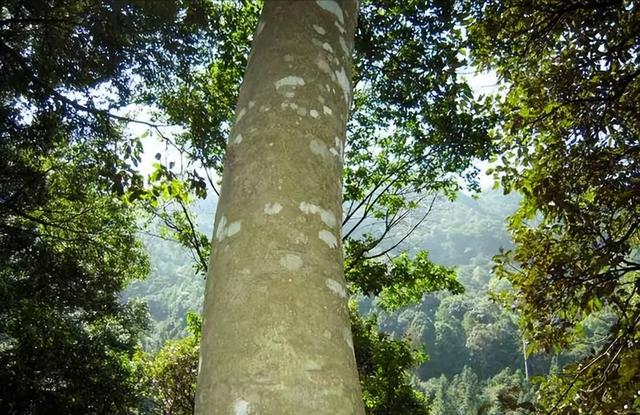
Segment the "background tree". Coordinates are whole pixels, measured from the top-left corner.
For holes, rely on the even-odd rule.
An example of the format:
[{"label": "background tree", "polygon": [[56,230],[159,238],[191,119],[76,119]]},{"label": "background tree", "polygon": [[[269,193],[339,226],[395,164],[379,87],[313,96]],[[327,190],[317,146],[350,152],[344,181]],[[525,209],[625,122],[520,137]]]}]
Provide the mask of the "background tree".
[{"label": "background tree", "polygon": [[0,379],[4,385],[0,394],[0,404],[9,413],[31,413],[50,412],[83,413],[126,412],[135,406],[136,399],[133,380],[134,369],[130,361],[147,318],[144,306],[133,302],[126,304],[118,302],[118,294],[131,279],[144,277],[149,267],[142,245],[135,238],[135,215],[98,180],[100,167],[93,164],[96,156],[82,144],[72,146],[57,146],[45,155],[36,155],[33,151],[5,146],[6,162],[17,157],[33,174],[25,177],[12,168],[2,170],[8,180],[2,183],[4,199],[0,239],[0,283],[2,299],[0,307],[0,364]]},{"label": "background tree", "polygon": [[396,339],[386,334],[380,333],[374,316],[360,317],[353,306],[351,312],[351,325],[353,333],[355,353],[360,379],[362,385],[365,408],[368,414],[400,415],[400,414],[423,415],[428,414],[428,405],[424,394],[415,389],[410,381],[410,371],[426,359],[426,354],[421,349],[414,349],[412,343],[406,339]]},{"label": "background tree", "polygon": [[638,261],[640,186],[640,130],[639,115],[640,68],[637,51],[640,40],[638,3],[630,1],[501,1],[472,2],[471,7],[474,19],[469,29],[469,38],[478,66],[495,69],[508,87],[501,109],[504,121],[499,132],[501,156],[495,171],[506,191],[519,191],[523,196],[521,207],[509,223],[516,248],[497,258],[497,272],[511,282],[516,290],[513,304],[522,313],[524,329],[533,349],[551,349],[569,344],[580,335],[586,318],[604,311],[614,314],[609,334],[578,361],[544,383],[542,402],[549,413],[574,413],[579,410],[595,414],[636,413],[640,407],[637,391],[640,380],[638,361],[638,324],[640,320]]},{"label": "background tree", "polygon": [[147,401],[144,406],[144,413],[167,415],[190,415],[194,413],[195,407],[196,381],[197,377],[202,321],[198,314],[189,313],[186,317],[189,335],[180,339],[167,341],[158,352],[151,356],[147,353],[139,353],[137,359],[142,362],[142,373],[144,373],[141,390]]},{"label": "background tree", "polygon": [[196,2],[167,2],[147,8],[147,2],[93,1],[4,1],[0,9],[0,262],[0,382],[0,406],[8,413],[130,413],[137,405],[132,358],[140,329],[144,326],[144,306],[120,302],[118,295],[130,280],[146,276],[148,265],[142,246],[137,240],[134,213],[122,198],[129,190],[144,185],[137,168],[142,150],[140,140],[122,133],[122,124],[129,119],[116,114],[118,108],[132,101],[135,81],[161,81],[176,75],[197,50],[197,43],[185,38],[197,32],[194,22]]}]

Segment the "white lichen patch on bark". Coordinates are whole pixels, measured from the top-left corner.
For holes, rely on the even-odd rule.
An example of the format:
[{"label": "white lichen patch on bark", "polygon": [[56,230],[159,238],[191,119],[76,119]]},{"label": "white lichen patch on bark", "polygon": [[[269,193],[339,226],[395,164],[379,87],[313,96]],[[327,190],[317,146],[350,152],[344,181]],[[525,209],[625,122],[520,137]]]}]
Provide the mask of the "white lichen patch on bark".
[{"label": "white lichen patch on bark", "polygon": [[336,0],[315,0],[318,6],[327,11],[335,15],[338,21],[344,26],[344,14],[342,9]]},{"label": "white lichen patch on bark", "polygon": [[303,264],[303,260],[299,256],[291,254],[288,254],[280,258],[280,264],[286,269],[290,271],[295,271],[301,268]]},{"label": "white lichen patch on bark", "polygon": [[220,219],[215,230],[215,238],[220,242],[223,238],[224,240],[224,235],[226,231],[226,217],[223,215]]},{"label": "white lichen patch on bark", "polygon": [[240,144],[242,142],[243,138],[241,134],[237,134],[234,140],[233,141],[234,144]]},{"label": "white lichen patch on bark", "polygon": [[277,90],[285,86],[289,86],[294,87],[301,86],[305,85],[305,82],[303,78],[296,76],[294,76],[290,75],[279,80],[274,83],[276,90]]},{"label": "white lichen patch on bark", "polygon": [[340,159],[342,159],[343,155],[343,148],[341,140],[337,137],[335,137],[335,147],[329,148],[329,152],[334,155]]},{"label": "white lichen patch on bark", "polygon": [[329,278],[325,280],[325,285],[335,294],[345,299],[349,296],[344,286],[337,281]]},{"label": "white lichen patch on bark", "polygon": [[306,116],[307,114],[307,109],[303,107],[298,106],[296,103],[292,103],[284,102],[282,104],[281,102],[281,107],[284,111],[288,108],[289,108],[296,111],[296,113],[300,116]]},{"label": "white lichen patch on bark", "polygon": [[324,158],[328,158],[330,150],[326,144],[320,141],[313,139],[312,139],[309,146],[313,154],[320,156]]},{"label": "white lichen patch on bark", "polygon": [[332,228],[336,227],[337,223],[335,215],[330,211],[322,208],[316,205],[305,202],[300,202],[299,208],[303,213],[308,214],[319,214],[322,221],[328,226]]},{"label": "white lichen patch on bark", "polygon": [[282,205],[276,202],[277,203],[267,203],[264,208],[264,213],[268,215],[274,215],[279,213],[282,209]]},{"label": "white lichen patch on bark", "polygon": [[222,216],[218,225],[216,229],[215,234],[216,239],[220,242],[224,240],[227,237],[233,236],[239,232],[241,228],[241,222],[237,221],[227,224],[227,220],[225,216]]},{"label": "white lichen patch on bark", "polygon": [[248,108],[251,109],[255,106],[255,101],[250,101],[248,104]]},{"label": "white lichen patch on bark", "polygon": [[226,236],[230,237],[236,234],[240,231],[241,227],[241,223],[240,221],[236,221],[229,224],[227,228],[226,235]]},{"label": "white lichen patch on bark", "polygon": [[355,353],[354,348],[351,330],[347,328],[343,328],[343,338],[348,347],[350,348],[353,353]]},{"label": "white lichen patch on bark", "polygon": [[246,115],[246,110],[247,109],[243,108],[238,112],[238,114],[236,118],[236,123],[241,121],[240,120],[244,117],[245,113]]},{"label": "white lichen patch on bark", "polygon": [[320,40],[316,38],[312,38],[311,41],[312,44],[321,49],[323,48],[323,42]]},{"label": "white lichen patch on bark", "polygon": [[343,91],[345,100],[348,108],[350,104],[350,92],[351,94],[350,81],[345,70],[341,67],[339,71],[335,71],[336,78],[338,83]]},{"label": "white lichen patch on bark", "polygon": [[330,232],[326,230],[321,230],[319,233],[319,238],[327,244],[331,249],[337,248],[338,244],[338,242],[335,236]]},{"label": "white lichen patch on bark", "polygon": [[318,56],[315,62],[317,67],[324,73],[328,74],[332,73],[331,69],[328,63],[322,56]]},{"label": "white lichen patch on bark", "polygon": [[313,27],[316,32],[321,35],[325,35],[326,34],[326,30],[322,27],[318,25],[314,24],[313,23]]},{"label": "white lichen patch on bark", "polygon": [[325,42],[323,43],[322,44],[322,48],[330,53],[334,53],[333,49],[329,43]]},{"label": "white lichen patch on bark", "polygon": [[339,38],[339,42],[342,49],[346,57],[350,55],[349,49],[343,37],[342,36]]},{"label": "white lichen patch on bark", "polygon": [[260,35],[265,26],[265,22],[263,21],[261,21],[258,25],[256,33],[256,36]]},{"label": "white lichen patch on bark", "polygon": [[251,408],[250,403],[242,399],[236,399],[233,404],[233,415],[249,415],[251,412]]},{"label": "white lichen patch on bark", "polygon": [[332,115],[333,111],[329,107],[325,105],[324,107],[323,105],[323,111],[325,115]]},{"label": "white lichen patch on bark", "polygon": [[313,109],[309,111],[310,116],[314,118],[318,118],[319,116],[319,114],[317,110]]},{"label": "white lichen patch on bark", "polygon": [[313,360],[307,360],[303,365],[304,370],[307,371],[318,371],[322,370],[322,365],[319,363]]}]

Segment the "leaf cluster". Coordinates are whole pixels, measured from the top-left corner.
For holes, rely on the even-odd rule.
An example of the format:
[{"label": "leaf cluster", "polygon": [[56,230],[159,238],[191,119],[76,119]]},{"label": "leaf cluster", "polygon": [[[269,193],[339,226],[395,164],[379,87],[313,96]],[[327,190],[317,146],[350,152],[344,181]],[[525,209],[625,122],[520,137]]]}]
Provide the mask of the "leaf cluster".
[{"label": "leaf cluster", "polygon": [[392,311],[420,301],[425,293],[447,290],[453,294],[463,293],[464,288],[456,279],[456,274],[454,269],[438,265],[429,260],[427,251],[420,251],[412,259],[405,252],[392,258],[387,262],[365,258],[358,256],[360,245],[357,241],[350,241],[345,250],[345,276],[348,282],[352,284],[352,290],[367,295],[379,297],[379,306],[384,310]]}]

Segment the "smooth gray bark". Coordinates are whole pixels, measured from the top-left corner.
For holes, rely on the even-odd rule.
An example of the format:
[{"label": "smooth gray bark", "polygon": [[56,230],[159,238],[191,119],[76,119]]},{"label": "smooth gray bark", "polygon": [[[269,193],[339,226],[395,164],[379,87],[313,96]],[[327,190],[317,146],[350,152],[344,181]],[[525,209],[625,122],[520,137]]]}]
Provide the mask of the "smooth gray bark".
[{"label": "smooth gray bark", "polygon": [[351,103],[351,55],[357,16],[357,0],[328,1],[267,0],[256,32],[237,107],[235,122],[228,143],[221,194],[217,211],[205,300],[203,333],[196,403],[196,414],[269,415],[295,414],[364,415],[347,309],[341,240],[342,193],[341,178],[346,124]]}]

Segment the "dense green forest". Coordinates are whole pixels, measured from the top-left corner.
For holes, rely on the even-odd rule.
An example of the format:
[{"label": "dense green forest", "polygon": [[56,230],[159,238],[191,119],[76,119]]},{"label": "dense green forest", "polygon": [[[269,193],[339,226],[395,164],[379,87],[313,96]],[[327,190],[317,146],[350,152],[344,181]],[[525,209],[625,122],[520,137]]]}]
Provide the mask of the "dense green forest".
[{"label": "dense green forest", "polygon": [[[510,288],[510,284],[493,276],[493,257],[502,249],[509,249],[513,245],[506,228],[506,220],[518,207],[519,197],[504,194],[501,190],[484,189],[480,195],[459,194],[455,201],[441,200],[436,203],[425,221],[397,248],[411,255],[426,249],[434,262],[455,268],[458,279],[464,287],[464,293],[455,295],[444,293],[425,294],[418,303],[391,313],[378,307],[376,298],[359,295],[355,299],[359,313],[374,319],[374,326],[426,355],[411,368],[411,384],[430,399],[430,414],[499,414],[520,409],[535,411],[537,384],[535,377],[557,372],[561,365],[582,358],[606,333],[612,318],[605,313],[593,318],[585,327],[585,339],[560,353],[526,355],[527,373],[523,345],[526,341],[518,325],[518,315],[508,307],[502,307],[495,299],[497,294]],[[163,239],[156,233],[142,234],[152,267],[149,277],[143,281],[133,282],[124,293],[126,299],[136,298],[148,304],[152,323],[143,340],[145,350],[153,355],[165,344],[171,345],[175,339],[192,339],[186,315],[201,312],[204,292],[203,277],[198,275],[192,256],[175,241]],[[194,205],[194,218],[205,218],[216,204],[214,199]],[[397,231],[397,237],[402,237],[423,214],[418,208]],[[211,224],[204,220],[198,220],[203,233],[212,232]]]},{"label": "dense green forest", "polygon": [[[640,4],[631,0],[411,0],[399,2],[388,0],[162,0],[7,0],[0,3],[0,414],[273,414],[306,412],[331,415],[548,414],[634,415],[640,411]],[[472,84],[475,74],[494,75],[498,83],[483,89]],[[494,189],[480,191],[480,165],[494,178]]]}]

